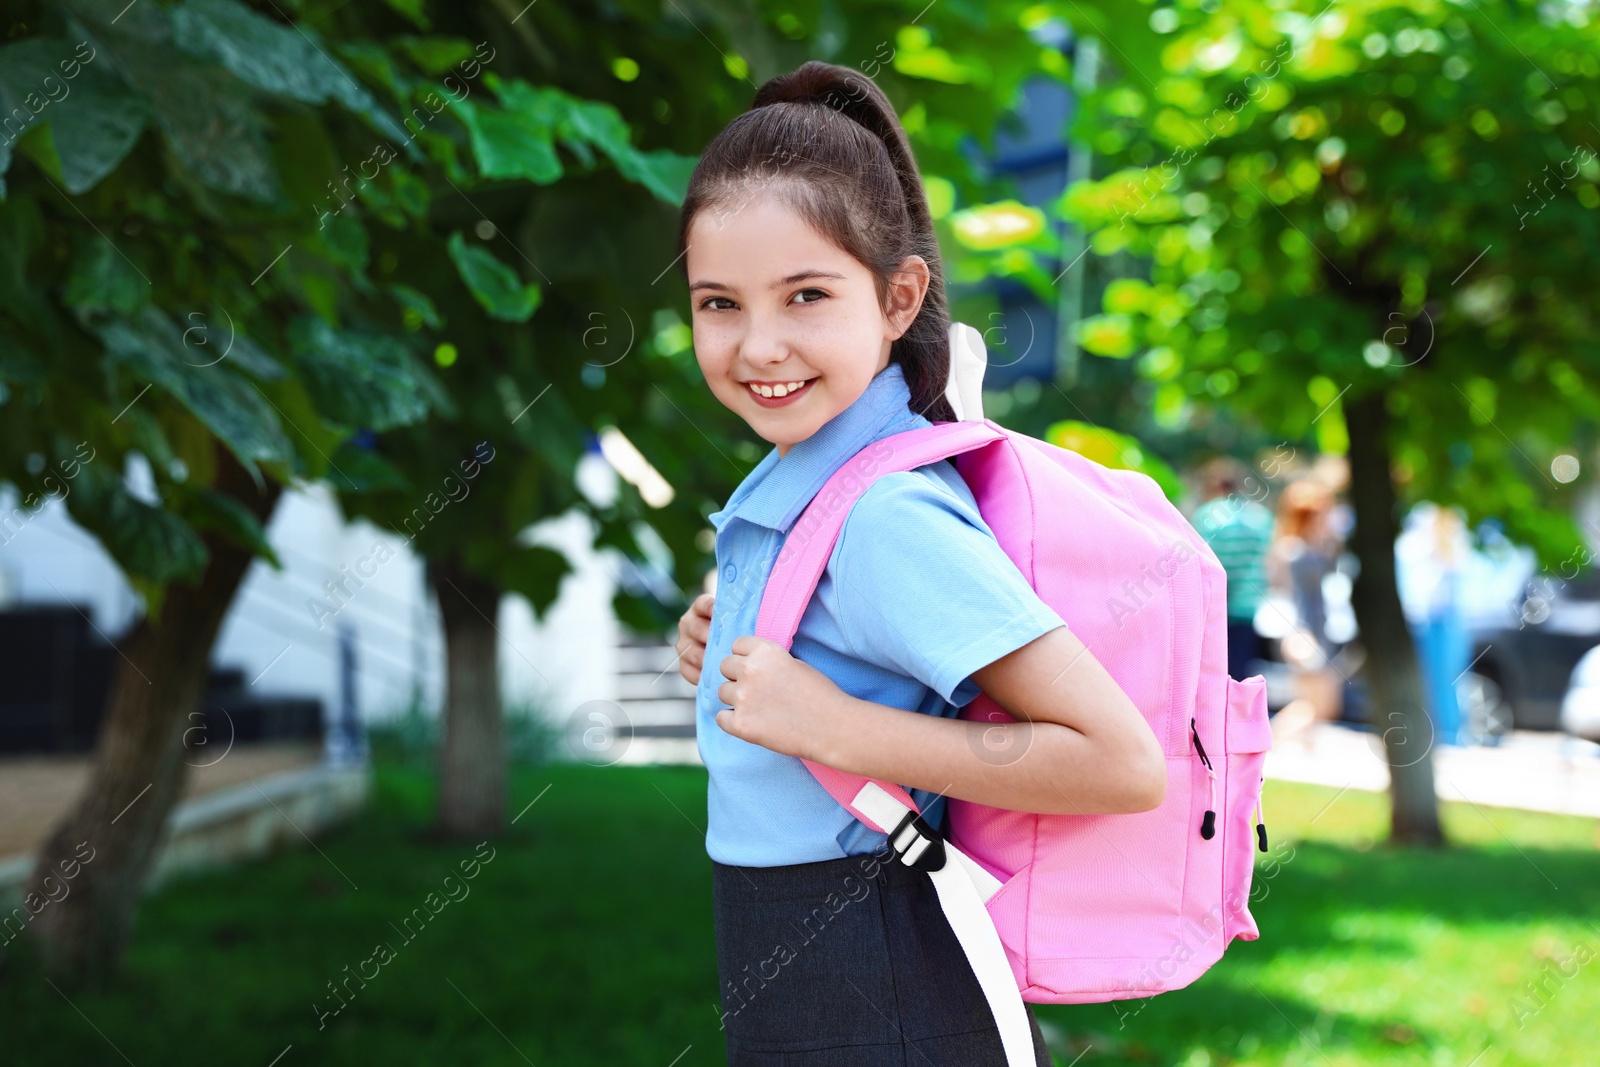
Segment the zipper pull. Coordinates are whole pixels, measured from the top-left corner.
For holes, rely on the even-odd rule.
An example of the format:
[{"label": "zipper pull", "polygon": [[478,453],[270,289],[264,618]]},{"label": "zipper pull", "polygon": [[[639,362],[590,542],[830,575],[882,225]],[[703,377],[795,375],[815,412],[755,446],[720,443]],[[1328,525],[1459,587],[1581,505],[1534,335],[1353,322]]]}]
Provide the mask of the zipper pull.
[{"label": "zipper pull", "polygon": [[1205,811],[1200,830],[1203,839],[1209,840],[1214,837],[1216,817],[1215,808],[1215,774],[1214,769],[1199,740],[1195,719],[1191,716],[1191,735],[1194,746],[1204,764],[1208,778],[1208,807]]},{"label": "zipper pull", "polygon": [[[1259,851],[1268,852],[1268,842],[1266,830],[1264,823],[1264,814],[1259,792],[1255,808],[1255,813],[1257,817],[1256,828]],[[1262,780],[1264,788],[1264,776]]]}]

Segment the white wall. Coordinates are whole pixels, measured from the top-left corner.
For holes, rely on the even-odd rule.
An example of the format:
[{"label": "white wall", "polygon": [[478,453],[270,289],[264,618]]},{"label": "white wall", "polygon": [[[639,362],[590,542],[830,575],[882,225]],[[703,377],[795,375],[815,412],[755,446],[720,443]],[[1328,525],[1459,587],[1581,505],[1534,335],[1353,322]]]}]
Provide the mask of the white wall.
[{"label": "white wall", "polygon": [[21,508],[15,490],[0,486],[0,514],[10,518],[0,534],[0,607],[13,603],[36,604],[76,603],[86,610],[94,624],[113,637],[129,626],[140,609],[140,601],[121,577],[120,571],[95,538],[72,521],[63,502],[46,498],[36,511]]},{"label": "white wall", "polygon": [[[363,522],[345,523],[333,496],[321,485],[286,491],[266,532],[284,566],[280,572],[259,559],[251,566],[212,652],[214,665],[242,669],[245,681],[263,694],[319,697],[330,715],[339,709],[339,629],[349,625],[357,641],[357,707],[368,722],[401,712],[419,690],[425,710],[436,711],[443,696],[443,645],[437,605],[427,590],[421,561],[401,538]],[[563,550],[575,567],[541,623],[523,597],[506,597],[500,611],[502,685],[508,704],[536,704],[561,721],[585,700],[614,698],[617,625],[610,608],[617,557],[615,551],[591,552],[586,517],[573,512],[529,529],[523,538]],[[120,637],[137,617],[141,602],[96,540],[73,522],[62,504],[51,501],[0,536],[0,603],[78,603],[109,640]],[[579,485],[593,500],[609,499],[616,491],[616,475],[598,452],[589,452],[579,468]],[[15,495],[0,491],[0,513],[9,514],[16,505]],[[342,580],[348,593],[332,598],[323,583]]]},{"label": "white wall", "polygon": [[[247,683],[266,694],[318,695],[330,713],[338,707],[339,629],[349,626],[356,637],[357,703],[364,718],[383,717],[403,709],[417,686],[427,707],[437,705],[442,677],[442,644],[436,609],[425,590],[421,560],[408,549],[404,539],[362,522],[345,523],[330,492],[318,485],[285,493],[268,529],[268,537],[284,566],[279,572],[261,559],[252,564],[213,650],[213,663],[243,668]],[[349,595],[330,596],[324,583],[342,580]]]}]

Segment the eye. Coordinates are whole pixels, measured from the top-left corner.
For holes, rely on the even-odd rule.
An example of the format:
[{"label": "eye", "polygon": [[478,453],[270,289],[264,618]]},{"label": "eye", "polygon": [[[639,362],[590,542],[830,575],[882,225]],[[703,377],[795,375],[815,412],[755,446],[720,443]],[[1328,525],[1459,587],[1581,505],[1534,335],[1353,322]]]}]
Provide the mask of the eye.
[{"label": "eye", "polygon": [[725,309],[708,307],[712,301],[721,300],[727,300],[731,305],[732,301],[728,298],[719,296],[710,296],[700,303],[700,310],[709,310],[713,311]]},{"label": "eye", "polygon": [[[807,294],[816,294],[821,298],[825,298],[829,295],[823,290],[816,288],[806,288],[795,295],[798,297]],[[802,302],[808,304],[812,304],[820,301],[817,300],[808,300]]]}]

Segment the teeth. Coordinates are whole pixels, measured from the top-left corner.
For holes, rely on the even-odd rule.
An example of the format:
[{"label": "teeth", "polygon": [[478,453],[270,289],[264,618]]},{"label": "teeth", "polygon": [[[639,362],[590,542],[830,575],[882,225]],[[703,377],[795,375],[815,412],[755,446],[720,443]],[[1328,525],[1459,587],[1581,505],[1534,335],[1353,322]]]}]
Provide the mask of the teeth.
[{"label": "teeth", "polygon": [[762,384],[750,383],[751,388],[759,393],[764,397],[783,397],[801,388],[807,382],[801,381],[787,383],[782,383],[772,386]]}]

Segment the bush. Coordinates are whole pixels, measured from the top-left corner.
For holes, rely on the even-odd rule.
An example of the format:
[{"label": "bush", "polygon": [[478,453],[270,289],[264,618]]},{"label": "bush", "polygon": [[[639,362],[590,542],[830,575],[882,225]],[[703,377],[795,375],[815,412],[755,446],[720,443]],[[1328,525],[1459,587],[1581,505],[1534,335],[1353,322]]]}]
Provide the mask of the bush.
[{"label": "bush", "polygon": [[[413,700],[400,714],[367,726],[367,733],[373,760],[432,771],[435,767],[443,720],[438,710],[427,707],[421,701]],[[548,719],[542,706],[531,701],[507,706],[504,713],[506,755],[510,765],[521,767],[540,766],[562,758],[562,731]]]}]

